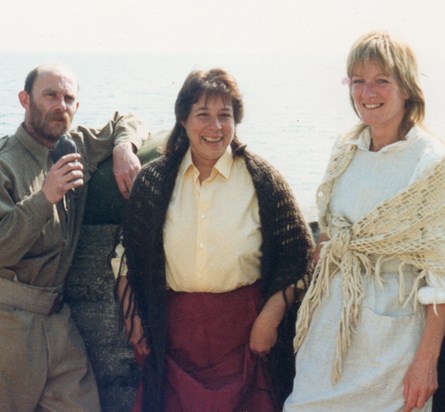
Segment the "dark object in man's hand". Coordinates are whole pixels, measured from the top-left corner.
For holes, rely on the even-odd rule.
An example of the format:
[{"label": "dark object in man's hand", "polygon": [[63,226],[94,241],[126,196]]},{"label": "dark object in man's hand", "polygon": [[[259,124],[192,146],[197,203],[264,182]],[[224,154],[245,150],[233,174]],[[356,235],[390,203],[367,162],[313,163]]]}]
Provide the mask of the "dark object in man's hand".
[{"label": "dark object in man's hand", "polygon": [[74,141],[65,135],[62,135],[59,139],[54,148],[53,155],[53,160],[55,164],[62,156],[72,153],[77,153],[77,147]]}]

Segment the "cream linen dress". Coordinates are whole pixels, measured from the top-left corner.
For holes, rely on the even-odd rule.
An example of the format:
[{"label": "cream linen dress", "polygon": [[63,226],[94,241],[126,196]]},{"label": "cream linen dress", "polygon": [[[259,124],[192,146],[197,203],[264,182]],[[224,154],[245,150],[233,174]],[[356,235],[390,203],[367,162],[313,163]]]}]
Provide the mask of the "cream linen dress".
[{"label": "cream linen dress", "polygon": [[[382,263],[381,271],[384,287],[378,285],[375,276],[364,277],[365,295],[357,327],[347,354],[343,361],[343,369],[339,381],[334,385],[331,380],[336,348],[336,335],[341,316],[342,294],[342,274],[338,273],[331,282],[329,295],[325,295],[315,311],[306,337],[296,357],[296,374],[293,391],[285,403],[283,411],[324,411],[365,411],[388,412],[402,411],[404,403],[402,381],[413,358],[422,334],[425,314],[424,306],[418,303],[416,308],[413,300],[404,306],[399,297],[400,290],[405,300],[413,287],[417,272],[413,267],[404,267],[402,278],[399,274],[398,261],[390,257]],[[353,223],[369,212],[373,207],[392,196],[420,177],[445,155],[442,143],[413,127],[405,139],[385,147],[378,152],[369,152],[370,137],[367,129],[352,142],[358,146],[355,156],[346,170],[337,180],[334,186],[330,205],[332,216],[342,216]],[[436,302],[443,303],[445,294],[445,282],[430,273],[420,286],[418,299],[425,304]],[[432,410],[430,400],[423,411]]]}]

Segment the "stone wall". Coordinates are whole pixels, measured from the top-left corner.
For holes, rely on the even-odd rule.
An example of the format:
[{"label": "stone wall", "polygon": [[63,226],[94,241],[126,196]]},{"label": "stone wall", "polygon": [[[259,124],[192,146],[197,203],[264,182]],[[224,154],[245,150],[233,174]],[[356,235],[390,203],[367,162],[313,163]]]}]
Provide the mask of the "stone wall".
[{"label": "stone wall", "polygon": [[[112,159],[110,158],[99,165],[88,184],[89,192],[80,240],[68,275],[66,289],[66,300],[72,310],[72,314],[83,338],[97,379],[103,412],[123,412],[130,411],[132,406],[139,381],[139,370],[134,360],[132,351],[119,327],[118,309],[114,299],[114,289],[115,279],[108,265],[108,256],[114,242],[114,234],[125,210],[125,203],[118,190],[112,171]],[[157,157],[168,135],[169,131],[160,131],[152,135],[138,152],[138,156],[143,164]]]},{"label": "stone wall", "polygon": [[132,352],[119,328],[119,318],[117,308],[114,299],[114,277],[107,263],[107,258],[114,240],[116,225],[85,225],[82,229],[81,237],[73,263],[68,276],[67,287],[67,302],[72,310],[72,315],[83,337],[98,382],[103,412],[130,412],[139,380],[139,371],[134,361]]}]

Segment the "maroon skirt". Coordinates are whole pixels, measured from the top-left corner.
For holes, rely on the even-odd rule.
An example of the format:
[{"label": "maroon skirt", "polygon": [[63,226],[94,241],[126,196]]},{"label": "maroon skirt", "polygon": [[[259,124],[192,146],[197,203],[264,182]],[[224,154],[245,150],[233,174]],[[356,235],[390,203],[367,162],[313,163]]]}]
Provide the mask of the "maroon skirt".
[{"label": "maroon skirt", "polygon": [[[166,389],[165,412],[236,412],[240,411],[265,412],[274,412],[280,410],[274,397],[265,361],[251,352],[249,348],[250,330],[262,306],[262,295],[259,283],[252,286],[247,286],[228,293],[188,293],[168,292],[168,313],[166,371]],[[141,389],[132,412],[140,411]]]}]

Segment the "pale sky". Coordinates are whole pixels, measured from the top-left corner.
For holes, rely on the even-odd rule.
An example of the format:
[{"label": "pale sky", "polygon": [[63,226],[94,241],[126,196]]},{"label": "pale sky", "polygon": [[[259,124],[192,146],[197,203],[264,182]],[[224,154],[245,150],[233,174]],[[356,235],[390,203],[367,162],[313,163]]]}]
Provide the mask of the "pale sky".
[{"label": "pale sky", "polygon": [[2,7],[0,22],[0,51],[26,51],[107,52],[111,51],[156,52],[259,52],[257,51],[296,53],[311,51],[323,53],[340,51],[345,54],[354,40],[360,35],[372,29],[388,29],[408,41],[422,58],[422,54],[444,53],[445,37],[445,0],[376,0],[372,1],[352,0],[125,0],[0,0]]}]

